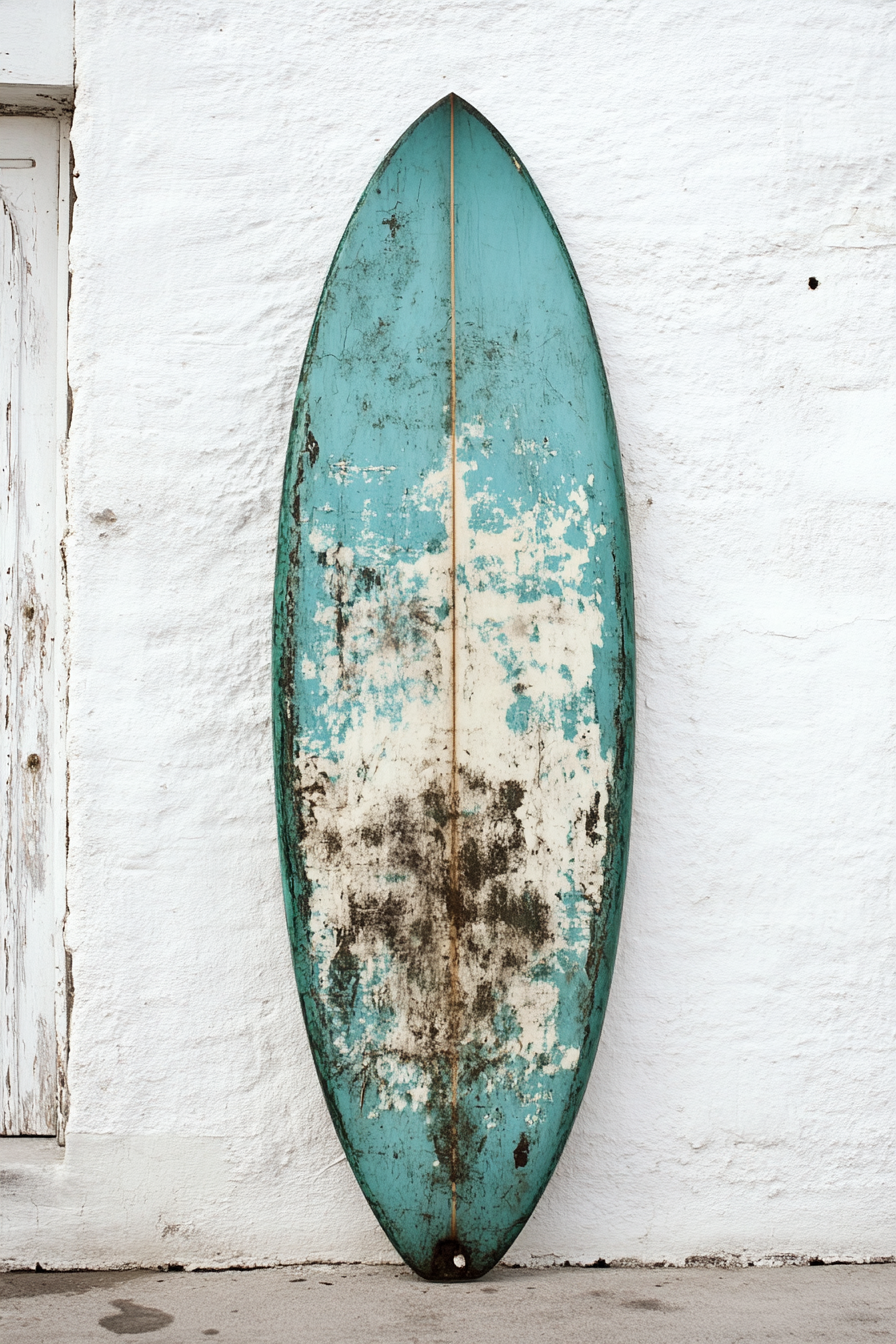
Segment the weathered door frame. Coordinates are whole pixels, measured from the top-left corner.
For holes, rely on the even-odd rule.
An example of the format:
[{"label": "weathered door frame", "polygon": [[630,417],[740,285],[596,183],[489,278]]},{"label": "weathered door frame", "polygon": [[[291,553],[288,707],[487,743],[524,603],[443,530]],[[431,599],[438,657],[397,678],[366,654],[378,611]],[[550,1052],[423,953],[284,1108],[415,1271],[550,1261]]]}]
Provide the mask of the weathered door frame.
[{"label": "weathered door frame", "polygon": [[[0,380],[9,385],[0,465],[3,557],[4,712],[0,719],[4,797],[0,827],[3,879],[0,889],[0,926],[5,944],[0,976],[0,1134],[55,1133],[62,1143],[67,1109],[66,1072],[70,976],[64,942],[67,784],[66,717],[65,450],[68,414],[66,348],[70,198],[69,116],[3,107],[0,159],[19,160],[21,165],[0,171],[0,226],[5,227],[8,258],[1,281],[7,335],[0,334]],[[24,175],[30,158],[35,161],[35,207],[29,216]],[[55,146],[55,220],[52,188],[40,171]]]}]

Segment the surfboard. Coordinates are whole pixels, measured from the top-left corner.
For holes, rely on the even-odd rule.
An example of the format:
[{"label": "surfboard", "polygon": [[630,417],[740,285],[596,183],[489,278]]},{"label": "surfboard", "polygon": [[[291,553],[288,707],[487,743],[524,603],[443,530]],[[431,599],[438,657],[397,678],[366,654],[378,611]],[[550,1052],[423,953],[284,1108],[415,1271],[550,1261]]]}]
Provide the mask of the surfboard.
[{"label": "surfboard", "polygon": [[296,979],[313,1056],[332,1119],[356,1178],[393,1246],[416,1272],[433,1280],[478,1278],[503,1256],[529,1218],[561,1155],[592,1068],[610,985],[624,885],[633,764],[633,624],[631,563],[621,464],[606,378],[583,292],[551,214],[516,153],[474,108],[451,94],[415,122],[379,165],[346,228],[325,284],[302,366],[286,463],[277,560],[273,649],[275,766],[283,885]]}]

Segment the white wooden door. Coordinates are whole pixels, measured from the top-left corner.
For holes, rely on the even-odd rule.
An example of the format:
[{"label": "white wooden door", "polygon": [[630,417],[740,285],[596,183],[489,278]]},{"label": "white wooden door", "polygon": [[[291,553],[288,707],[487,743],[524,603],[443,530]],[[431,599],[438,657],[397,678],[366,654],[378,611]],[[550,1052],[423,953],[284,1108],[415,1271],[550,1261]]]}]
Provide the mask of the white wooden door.
[{"label": "white wooden door", "polygon": [[64,1085],[65,963],[60,940],[64,903],[64,659],[61,645],[62,583],[60,545],[64,512],[60,482],[65,429],[64,341],[67,218],[60,221],[60,184],[68,180],[67,129],[55,118],[0,116],[0,410],[3,414],[2,493],[3,748],[2,883],[0,913],[3,959],[0,969],[0,1077],[2,1081],[1,1134],[56,1134],[61,1090]]}]

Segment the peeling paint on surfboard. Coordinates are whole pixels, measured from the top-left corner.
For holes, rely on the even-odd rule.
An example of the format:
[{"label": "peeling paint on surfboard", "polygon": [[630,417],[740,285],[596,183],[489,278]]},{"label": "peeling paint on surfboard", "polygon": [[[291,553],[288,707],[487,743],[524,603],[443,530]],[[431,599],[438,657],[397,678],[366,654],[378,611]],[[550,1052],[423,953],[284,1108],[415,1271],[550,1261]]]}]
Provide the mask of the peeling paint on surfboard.
[{"label": "peeling paint on surfboard", "polygon": [[294,967],[313,1054],[333,1121],[358,1181],[393,1245],[418,1273],[436,1279],[478,1277],[502,1257],[533,1211],[565,1145],[591,1070],[609,991],[623,894],[632,784],[634,659],[631,564],[621,465],[606,380],[583,292],[549,211],[516,154],[477,111],[451,94],[418,120],[385,158],[364,193],[338,248],[318,308],[299,383],[284,482],[274,614],[274,731],[281,858]]}]

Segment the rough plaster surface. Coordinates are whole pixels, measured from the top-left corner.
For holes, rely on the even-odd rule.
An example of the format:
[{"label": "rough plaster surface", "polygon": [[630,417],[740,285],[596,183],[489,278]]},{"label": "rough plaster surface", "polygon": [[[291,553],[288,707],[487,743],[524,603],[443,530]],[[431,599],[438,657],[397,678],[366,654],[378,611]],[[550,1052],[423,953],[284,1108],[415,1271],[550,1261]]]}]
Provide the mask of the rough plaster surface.
[{"label": "rough plaster surface", "polygon": [[895,1254],[893,923],[896,508],[892,164],[894,11],[876,0],[539,4],[223,0],[203,5],[78,0],[75,218],[72,240],[70,514],[71,651],[69,940],[74,971],[68,1143],[63,1160],[16,1159],[0,1217],[2,1256],[12,1265],[198,1264],[392,1258],[333,1136],[304,1038],[281,910],[271,779],[268,630],[278,492],[294,385],[317,297],[342,229],[377,160],[414,117],[453,87],[508,137],[542,189],[580,273],[607,364],[627,472],[638,596],[639,718],[634,834],[620,958],[597,1068],[573,1136],[545,1198],[511,1254],[518,1261],[865,1258]]},{"label": "rough plaster surface", "polygon": [[0,0],[0,90],[5,85],[27,86],[31,85],[70,86],[72,82],[73,7],[72,0]]}]

